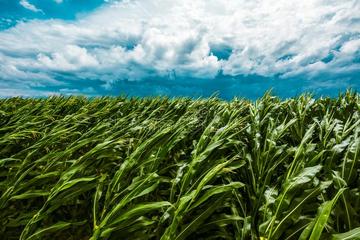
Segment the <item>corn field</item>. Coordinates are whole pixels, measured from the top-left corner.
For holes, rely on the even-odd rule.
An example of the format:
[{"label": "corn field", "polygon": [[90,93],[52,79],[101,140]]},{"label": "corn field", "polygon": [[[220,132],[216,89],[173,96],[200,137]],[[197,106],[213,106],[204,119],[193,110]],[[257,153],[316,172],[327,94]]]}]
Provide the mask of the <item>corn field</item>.
[{"label": "corn field", "polygon": [[349,91],[336,98],[321,98],[316,100],[306,94],[293,99],[281,100],[268,93],[255,102],[239,99],[224,101],[214,98],[193,100],[189,99],[107,97],[90,99],[83,97],[51,97],[42,99],[12,98],[0,100],[0,238],[25,240],[48,239],[98,240],[103,239],[149,239],[172,240],[195,239],[275,240],[302,239],[360,239],[360,95]]}]

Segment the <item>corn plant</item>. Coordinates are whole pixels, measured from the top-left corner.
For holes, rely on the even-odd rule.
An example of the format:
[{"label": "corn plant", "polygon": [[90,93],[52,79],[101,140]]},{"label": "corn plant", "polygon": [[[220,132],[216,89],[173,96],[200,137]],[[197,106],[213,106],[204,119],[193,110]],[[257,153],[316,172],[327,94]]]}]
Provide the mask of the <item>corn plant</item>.
[{"label": "corn plant", "polygon": [[107,239],[151,239],[172,240],[195,239],[277,240],[284,239],[360,239],[360,95],[349,91],[336,98],[325,98],[313,99],[311,95],[305,94],[293,99],[282,100],[267,93],[260,99],[254,102],[236,98],[227,102],[213,97],[208,99],[168,98],[140,98],[110,97],[92,98],[59,96],[40,99],[17,98],[0,99],[0,239],[84,239],[98,240]]}]

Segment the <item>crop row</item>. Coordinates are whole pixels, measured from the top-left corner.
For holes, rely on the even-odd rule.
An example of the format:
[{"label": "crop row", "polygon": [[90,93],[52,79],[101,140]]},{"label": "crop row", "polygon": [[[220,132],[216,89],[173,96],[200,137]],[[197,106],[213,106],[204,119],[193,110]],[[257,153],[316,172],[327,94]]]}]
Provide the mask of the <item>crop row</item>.
[{"label": "crop row", "polygon": [[360,94],[348,92],[334,99],[330,98],[313,99],[309,94],[282,101],[268,94],[255,102],[237,99],[227,102],[215,98],[194,100],[183,98],[172,99],[162,98],[118,98],[51,97],[44,99],[33,99],[13,98],[0,100],[0,239],[46,239],[142,239],[180,240],[185,239],[282,239],[360,239]]}]

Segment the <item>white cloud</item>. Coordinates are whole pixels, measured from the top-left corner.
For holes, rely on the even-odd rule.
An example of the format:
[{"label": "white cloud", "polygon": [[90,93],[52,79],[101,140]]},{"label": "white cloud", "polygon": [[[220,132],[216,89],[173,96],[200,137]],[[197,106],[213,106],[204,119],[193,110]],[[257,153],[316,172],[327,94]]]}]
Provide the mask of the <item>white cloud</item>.
[{"label": "white cloud", "polygon": [[52,53],[50,57],[41,53],[38,54],[37,59],[40,64],[47,69],[51,69],[59,71],[72,71],[81,69],[83,67],[94,67],[98,65],[97,60],[93,56],[89,55],[86,48],[82,48],[78,46],[74,45],[66,45],[62,52],[58,52]]},{"label": "white cloud", "polygon": [[25,8],[31,11],[36,12],[42,12],[42,10],[38,8],[37,7],[26,0],[20,0],[19,4]]},{"label": "white cloud", "polygon": [[59,4],[64,2],[62,1],[64,0],[54,0],[55,2]]},{"label": "white cloud", "polygon": [[[347,74],[352,71],[360,72],[360,65],[352,60],[359,56],[360,42],[360,20],[360,2],[356,0],[310,0],[304,1],[272,0],[240,1],[222,0],[134,0],[132,1],[113,1],[96,11],[73,22],[57,20],[36,20],[19,24],[15,27],[0,33],[0,51],[3,59],[2,78],[13,79],[40,74],[42,78],[53,79],[55,85],[54,76],[66,72],[83,79],[98,79],[110,83],[118,79],[137,80],[154,77],[174,77],[213,78],[220,72],[229,76],[258,74],[264,76],[278,76],[285,78],[301,76],[311,78],[316,77],[320,74],[337,75]],[[230,50],[228,58],[221,58],[213,46],[224,46]],[[41,11],[27,1],[21,0],[22,6],[37,11]],[[333,59],[327,62],[322,60],[331,54]],[[14,69],[9,71],[4,68]]]}]

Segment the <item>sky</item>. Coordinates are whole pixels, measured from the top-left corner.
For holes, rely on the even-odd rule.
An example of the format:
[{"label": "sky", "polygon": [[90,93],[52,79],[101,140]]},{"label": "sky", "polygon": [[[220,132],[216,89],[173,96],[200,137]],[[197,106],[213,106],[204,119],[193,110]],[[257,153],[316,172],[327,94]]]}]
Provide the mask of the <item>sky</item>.
[{"label": "sky", "polygon": [[215,94],[223,99],[238,97],[252,99],[260,97],[268,90],[283,98],[294,97],[308,91],[316,96],[336,96],[347,89],[360,90],[360,0],[308,0],[304,1],[280,0],[121,0],[0,0],[0,97],[22,96],[27,97],[41,97],[55,94],[97,96],[107,95],[191,97],[207,97]]}]

